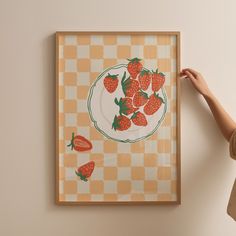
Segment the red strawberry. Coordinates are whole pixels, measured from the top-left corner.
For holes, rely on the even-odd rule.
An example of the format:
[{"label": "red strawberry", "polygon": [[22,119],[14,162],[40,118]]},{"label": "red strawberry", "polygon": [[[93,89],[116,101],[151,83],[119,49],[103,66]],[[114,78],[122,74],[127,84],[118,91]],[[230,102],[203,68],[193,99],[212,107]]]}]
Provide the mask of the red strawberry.
[{"label": "red strawberry", "polygon": [[133,97],[133,96],[139,89],[139,84],[137,80],[130,79],[130,78],[129,76],[126,80],[126,73],[125,71],[121,81],[122,89],[126,97]]},{"label": "red strawberry", "polygon": [[127,69],[131,76],[131,78],[136,79],[137,75],[139,74],[142,69],[142,67],[143,67],[141,63],[140,64],[141,59],[137,58],[132,58],[134,59],[128,59],[129,63],[128,64]]},{"label": "red strawberry", "polygon": [[151,77],[152,77],[149,71],[145,70],[142,70],[138,77],[139,82],[140,84],[140,88],[143,90],[147,90],[151,82]]},{"label": "red strawberry", "polygon": [[136,93],[135,94],[133,98],[133,102],[134,106],[139,107],[140,107],[146,104],[148,100],[148,94],[144,92],[141,90]]},{"label": "red strawberry", "polygon": [[145,115],[142,113],[138,111],[139,112],[136,112],[132,115],[131,119],[134,124],[138,126],[145,126],[147,125],[147,121]]},{"label": "red strawberry", "polygon": [[150,97],[148,102],[147,103],[144,107],[144,113],[147,115],[152,115],[161,107],[162,103],[164,103],[163,99],[157,94],[153,93]]},{"label": "red strawberry", "polygon": [[131,122],[129,118],[123,115],[119,115],[121,116],[115,116],[114,119],[112,126],[113,129],[114,127],[115,131],[117,130],[122,131],[129,129],[131,125]]},{"label": "red strawberry", "polygon": [[159,90],[163,85],[165,81],[165,75],[162,73],[158,73],[158,70],[155,71],[157,72],[153,72],[152,77],[152,91],[155,92],[159,91]]},{"label": "red strawberry", "polygon": [[116,89],[118,85],[118,75],[111,75],[108,73],[109,74],[105,77],[103,83],[104,81],[104,85],[106,89],[109,93],[113,93]]},{"label": "red strawberry", "polygon": [[95,165],[94,161],[91,161],[81,166],[76,170],[78,171],[75,171],[76,175],[80,177],[80,179],[84,181],[88,181],[87,177],[88,179],[91,175],[94,169]]},{"label": "red strawberry", "polygon": [[124,98],[120,98],[119,102],[117,98],[115,98],[115,103],[120,107],[119,114],[122,115],[122,114],[127,115],[131,114],[138,110],[138,108],[133,107],[132,100],[131,98],[126,97]]},{"label": "red strawberry", "polygon": [[74,133],[72,133],[72,137],[71,142],[68,146],[67,144],[68,147],[71,146],[71,150],[75,149],[77,151],[87,151],[92,149],[92,143],[84,137],[79,135],[74,136]]}]

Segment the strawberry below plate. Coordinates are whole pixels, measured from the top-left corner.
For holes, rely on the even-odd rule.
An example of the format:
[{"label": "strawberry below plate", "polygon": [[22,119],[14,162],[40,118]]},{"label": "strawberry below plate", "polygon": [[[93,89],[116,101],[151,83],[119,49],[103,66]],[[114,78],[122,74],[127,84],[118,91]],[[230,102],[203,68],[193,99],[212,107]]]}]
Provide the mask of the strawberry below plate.
[{"label": "strawberry below plate", "polygon": [[[123,131],[115,130],[112,127],[114,117],[119,115],[119,107],[114,103],[115,98],[119,99],[124,96],[121,84],[121,80],[124,73],[128,74],[127,68],[127,64],[120,64],[107,69],[101,73],[91,87],[90,90],[87,102],[88,109],[90,117],[96,129],[106,137],[113,140],[121,142],[130,143],[137,142],[144,139],[149,137],[156,132],[164,118],[167,110],[167,98],[165,90],[162,86],[158,93],[164,102],[161,106],[157,112],[152,115],[146,116],[147,122],[147,126],[137,126],[132,123],[131,127],[128,129]],[[114,93],[110,93],[105,89],[103,81],[108,73],[114,75],[118,74],[119,83],[117,88]],[[151,94],[152,93],[150,85],[146,93]],[[138,110],[143,113],[143,106]],[[129,114],[128,118],[132,117]]]}]

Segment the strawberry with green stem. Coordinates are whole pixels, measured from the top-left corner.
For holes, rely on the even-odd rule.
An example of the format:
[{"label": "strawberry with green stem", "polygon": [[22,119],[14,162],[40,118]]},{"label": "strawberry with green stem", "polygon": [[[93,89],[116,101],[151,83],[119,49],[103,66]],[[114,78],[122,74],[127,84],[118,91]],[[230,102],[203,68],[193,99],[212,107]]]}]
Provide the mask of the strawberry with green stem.
[{"label": "strawberry with green stem", "polygon": [[138,77],[139,85],[140,83],[140,88],[145,91],[147,90],[151,82],[151,76],[152,78],[150,71],[146,70],[142,70]]},{"label": "strawberry with green stem", "polygon": [[148,100],[148,94],[141,90],[137,91],[139,92],[136,92],[133,98],[133,105],[136,107],[140,107],[146,104]]},{"label": "strawberry with green stem", "polygon": [[118,86],[118,74],[114,75],[112,75],[108,73],[109,74],[105,77],[103,83],[104,81],[104,86],[109,93],[113,93],[116,89]]},{"label": "strawberry with green stem", "polygon": [[80,179],[86,182],[88,181],[88,179],[92,174],[95,166],[95,162],[93,161],[91,161],[81,166],[76,170],[78,171],[75,171],[76,175],[80,177]]},{"label": "strawberry with green stem", "polygon": [[120,109],[119,110],[119,114],[122,115],[122,114],[127,115],[131,114],[138,110],[138,108],[133,107],[132,99],[128,97],[124,97],[126,98],[120,98],[119,102],[117,98],[114,99],[116,100],[114,100],[116,105],[118,105]]},{"label": "strawberry with green stem", "polygon": [[121,131],[123,131],[129,129],[131,125],[131,122],[129,118],[123,115],[117,116],[115,115],[113,122],[112,127],[116,132],[116,130]]},{"label": "strawberry with green stem", "polygon": [[144,109],[143,110],[146,115],[152,115],[157,111],[158,111],[164,101],[159,95],[159,94],[154,93],[150,96],[149,100],[144,107]]},{"label": "strawberry with green stem", "polygon": [[92,144],[89,140],[84,137],[80,135],[76,135],[75,137],[74,133],[74,131],[72,134],[72,138],[70,144],[67,145],[69,148],[70,146],[72,151],[73,149],[77,151],[87,151],[92,149]]},{"label": "strawberry with green stem", "polygon": [[163,85],[164,85],[165,81],[165,75],[162,73],[158,73],[158,69],[154,72],[153,70],[152,77],[152,91],[154,92],[158,92]]},{"label": "strawberry with green stem", "polygon": [[137,58],[129,59],[128,58],[129,63],[128,64],[127,69],[131,76],[131,78],[136,79],[137,76],[141,71],[143,67],[140,61],[142,60],[140,59],[136,57]]},{"label": "strawberry with green stem", "polygon": [[130,78],[131,77],[126,78],[126,72],[124,72],[121,82],[122,89],[124,94],[125,94],[126,97],[133,97],[133,96],[139,89],[139,85],[138,81]]},{"label": "strawberry with green stem", "polygon": [[147,126],[147,121],[145,115],[139,111],[137,112],[135,112],[131,117],[132,122],[136,125],[139,126]]}]

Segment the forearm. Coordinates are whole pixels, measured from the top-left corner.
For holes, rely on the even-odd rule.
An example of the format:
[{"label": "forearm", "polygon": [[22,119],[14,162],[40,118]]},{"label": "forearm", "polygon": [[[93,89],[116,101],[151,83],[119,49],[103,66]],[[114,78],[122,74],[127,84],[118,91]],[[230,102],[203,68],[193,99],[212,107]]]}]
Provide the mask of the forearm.
[{"label": "forearm", "polygon": [[223,135],[226,139],[228,142],[233,132],[236,128],[236,124],[234,121],[219,102],[214,95],[210,92],[208,94],[204,95],[203,96],[208,104],[215,119]]}]

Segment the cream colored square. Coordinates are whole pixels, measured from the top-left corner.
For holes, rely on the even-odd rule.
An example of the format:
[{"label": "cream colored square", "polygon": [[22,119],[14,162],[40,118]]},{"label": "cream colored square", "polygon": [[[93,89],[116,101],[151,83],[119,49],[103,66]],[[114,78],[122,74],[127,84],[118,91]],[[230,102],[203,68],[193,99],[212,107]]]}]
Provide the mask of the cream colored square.
[{"label": "cream colored square", "polygon": [[171,53],[170,46],[168,45],[159,45],[158,48],[158,58],[170,58],[171,56],[170,51]]},{"label": "cream colored square", "polygon": [[78,99],[77,102],[77,112],[88,112],[87,103],[87,101],[86,100]]},{"label": "cream colored square", "polygon": [[117,182],[115,181],[109,181],[105,180],[104,183],[104,193],[116,193],[117,191]]},{"label": "cream colored square", "polygon": [[116,167],[117,165],[117,154],[112,154],[108,153],[110,154],[104,154],[104,166],[111,166]]},{"label": "cream colored square", "polygon": [[158,193],[171,193],[171,181],[167,180],[159,180],[158,183]]},{"label": "cream colored square", "polygon": [[90,84],[90,73],[88,72],[81,72],[77,73],[77,85],[80,85],[85,86],[85,85],[89,86]]},{"label": "cream colored square", "polygon": [[77,90],[75,86],[65,86],[65,99],[76,99],[77,97]]},{"label": "cream colored square", "polygon": [[144,154],[139,154],[133,153],[131,156],[131,166],[143,166],[144,164]]},{"label": "cream colored square", "polygon": [[84,45],[82,46],[77,46],[77,58],[80,59],[89,58],[90,50],[88,45]]},{"label": "cream colored square", "polygon": [[97,72],[101,73],[103,70],[103,60],[101,59],[92,59],[90,60],[91,66],[91,72]]},{"label": "cream colored square", "polygon": [[131,171],[130,167],[118,167],[117,170],[117,179],[120,180],[127,180],[131,179]]},{"label": "cream colored square", "polygon": [[77,69],[76,64],[77,63],[76,60],[72,59],[68,59],[66,60],[65,61],[65,72],[76,72]]},{"label": "cream colored square", "polygon": [[115,46],[105,46],[104,49],[104,58],[117,58],[117,47]]}]

